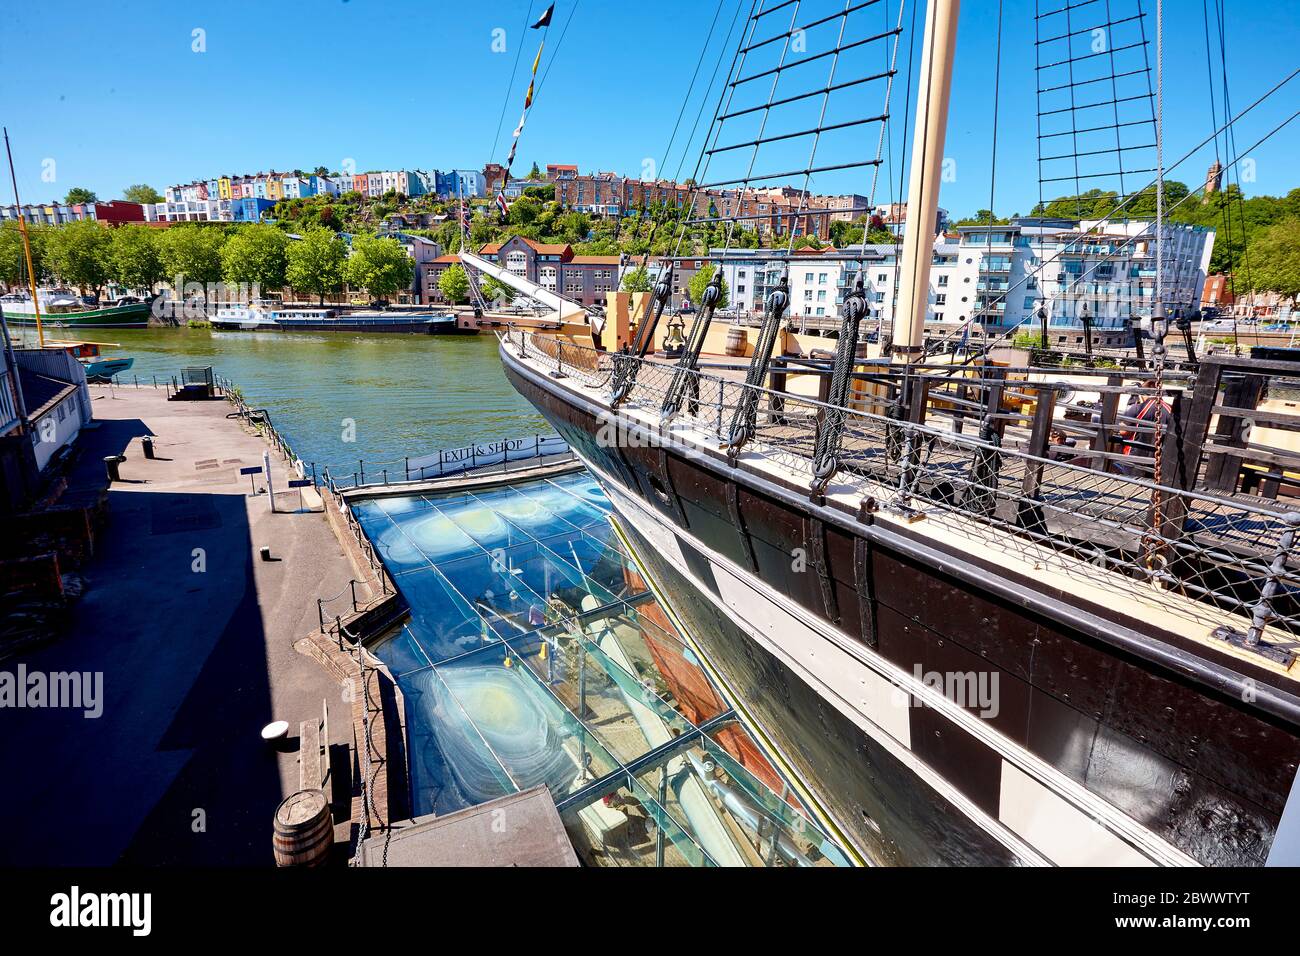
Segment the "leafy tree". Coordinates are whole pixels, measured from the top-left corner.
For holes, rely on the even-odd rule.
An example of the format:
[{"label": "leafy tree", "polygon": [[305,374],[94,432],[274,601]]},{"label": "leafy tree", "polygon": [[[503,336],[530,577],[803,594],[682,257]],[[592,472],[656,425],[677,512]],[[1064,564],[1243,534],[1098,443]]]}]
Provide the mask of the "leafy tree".
[{"label": "leafy tree", "polygon": [[81,187],[72,187],[67,193],[64,200],[66,204],[77,204],[92,203],[97,201],[97,196],[94,191]]},{"label": "leafy tree", "polygon": [[317,293],[319,302],[323,305],[324,295],[339,288],[343,284],[347,260],[346,249],[343,241],[327,228],[313,227],[303,232],[300,240],[290,242],[286,250],[287,265],[286,276],[289,285],[293,288]]},{"label": "leafy tree", "polygon": [[532,181],[537,181],[544,178],[538,164],[534,162],[526,178]]},{"label": "leafy tree", "polygon": [[[0,226],[0,280],[9,288],[27,285],[27,268],[21,232],[17,221],[9,221]],[[49,231],[48,227],[32,225],[27,228],[33,266],[38,282],[47,276],[45,257],[46,239]]]},{"label": "leafy tree", "polygon": [[[959,226],[974,225],[1005,225],[1009,223],[1009,219],[998,217],[990,210],[986,209],[978,209],[973,216],[957,220],[955,224]],[[1068,200],[1060,200],[1064,202]]]},{"label": "leafy tree", "polygon": [[144,204],[155,204],[163,201],[164,197],[154,188],[146,184],[136,184],[128,187],[124,190],[123,197],[127,201]]},{"label": "leafy tree", "polygon": [[469,292],[469,281],[464,269],[461,265],[453,265],[442,273],[438,281],[439,291],[448,302],[455,303],[465,301]]},{"label": "leafy tree", "polygon": [[141,224],[126,224],[111,231],[110,238],[111,277],[121,286],[130,289],[152,289],[166,276],[159,247],[160,243],[159,234],[149,227]]},{"label": "leafy tree", "polygon": [[224,243],[221,253],[223,279],[232,284],[244,283],[255,284],[265,290],[281,289],[285,284],[287,263],[286,250],[289,241],[284,232],[274,226],[261,224],[251,224],[240,228]]},{"label": "leafy tree", "polygon": [[[708,264],[701,269],[690,279],[688,287],[692,303],[698,305],[702,300],[703,294],[706,287],[712,279],[716,266],[712,264]],[[729,289],[724,277],[721,283],[721,293],[715,307],[719,309],[726,308],[729,303]]]},{"label": "leafy tree", "polygon": [[643,267],[637,267],[624,274],[621,284],[622,290],[632,293],[652,291],[652,284],[647,269]]},{"label": "leafy tree", "polygon": [[221,250],[226,238],[223,231],[214,227],[195,224],[171,226],[162,234],[160,246],[164,268],[169,279],[207,284],[220,281],[222,274]]},{"label": "leafy tree", "polygon": [[1250,275],[1253,289],[1278,292],[1283,295],[1300,295],[1300,219],[1292,219],[1267,227],[1250,245]]},{"label": "leafy tree", "polygon": [[92,220],[78,220],[51,231],[46,241],[46,253],[51,270],[65,283],[93,291],[96,296],[111,277],[111,262],[110,255],[111,239],[107,228]]},{"label": "leafy tree", "polygon": [[484,299],[490,302],[501,301],[512,302],[516,296],[516,290],[491,276],[486,276],[481,280],[479,287]]},{"label": "leafy tree", "polygon": [[387,299],[399,290],[410,287],[414,278],[414,264],[404,249],[395,239],[358,235],[352,241],[352,253],[347,263],[346,280],[353,286],[366,289],[373,300]]}]

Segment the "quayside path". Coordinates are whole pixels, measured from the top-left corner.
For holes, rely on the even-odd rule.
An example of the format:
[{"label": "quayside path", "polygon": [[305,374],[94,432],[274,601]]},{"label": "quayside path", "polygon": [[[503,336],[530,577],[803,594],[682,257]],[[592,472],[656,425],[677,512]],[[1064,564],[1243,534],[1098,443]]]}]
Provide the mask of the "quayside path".
[{"label": "quayside path", "polygon": [[[7,709],[0,713],[0,762],[6,769],[0,812],[8,824],[0,855],[5,864],[271,864],[272,815],[281,798],[299,789],[298,755],[293,744],[300,722],[317,718],[328,700],[331,764],[343,783],[335,820],[346,834],[351,707],[338,683],[317,662],[295,651],[294,642],[318,628],[317,596],[346,591],[355,572],[321,512],[271,513],[266,495],[253,496],[240,468],[260,465],[267,446],[220,401],[169,402],[162,390],[91,386],[96,425],[83,432],[70,494],[102,474],[105,455],[126,455],[109,493],[108,523],[97,541],[95,556],[81,570],[86,585],[67,635],[3,666],[5,670],[102,673],[102,716],[91,719],[72,709]],[[260,729],[277,718],[289,721],[291,742],[278,750],[261,742]],[[276,489],[284,490],[289,468],[274,452],[271,457]],[[144,458],[140,438],[153,435],[156,461]],[[297,508],[297,492],[279,498],[277,506]],[[258,558],[262,546],[269,547],[273,561]]]}]

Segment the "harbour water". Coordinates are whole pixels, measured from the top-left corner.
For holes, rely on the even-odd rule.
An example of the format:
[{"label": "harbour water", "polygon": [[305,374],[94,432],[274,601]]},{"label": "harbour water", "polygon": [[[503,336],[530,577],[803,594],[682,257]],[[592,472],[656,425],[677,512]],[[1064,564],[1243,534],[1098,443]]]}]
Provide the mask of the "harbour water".
[{"label": "harbour water", "polygon": [[[372,335],[218,331],[184,328],[174,329],[114,330],[84,335],[84,339],[119,345],[103,347],[103,354],[135,357],[134,366],[119,382],[164,383],[185,366],[212,366],[216,373],[238,383],[251,406],[265,408],[301,458],[349,475],[363,458],[368,472],[396,463],[400,472],[402,458],[472,443],[551,431],[531,406],[510,387],[501,370],[494,336]],[[58,331],[53,338],[82,338],[79,333]]]}]

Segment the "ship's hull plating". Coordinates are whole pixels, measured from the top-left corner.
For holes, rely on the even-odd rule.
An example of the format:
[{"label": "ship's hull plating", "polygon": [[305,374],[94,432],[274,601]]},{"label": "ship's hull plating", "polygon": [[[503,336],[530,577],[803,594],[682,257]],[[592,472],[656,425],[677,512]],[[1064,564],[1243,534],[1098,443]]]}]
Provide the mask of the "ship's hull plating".
[{"label": "ship's hull plating", "polygon": [[[149,302],[111,308],[90,310],[71,313],[41,313],[41,327],[46,328],[142,328],[147,327],[151,308]],[[3,309],[5,321],[11,325],[23,327],[36,327],[36,315],[32,311],[5,305]]]},{"label": "ship's hull plating", "polygon": [[[790,767],[813,788],[839,827],[863,855],[878,863],[1263,864],[1295,778],[1300,742],[1295,722],[1217,691],[1206,680],[1170,669],[1133,638],[1132,622],[1095,620],[1098,612],[1016,591],[1017,582],[963,554],[926,554],[895,533],[832,513],[693,448],[603,441],[602,407],[502,351],[508,377],[581,456],[602,483],[637,551],[720,676]],[[942,679],[954,675],[996,682],[996,713],[972,693],[962,699]]]}]

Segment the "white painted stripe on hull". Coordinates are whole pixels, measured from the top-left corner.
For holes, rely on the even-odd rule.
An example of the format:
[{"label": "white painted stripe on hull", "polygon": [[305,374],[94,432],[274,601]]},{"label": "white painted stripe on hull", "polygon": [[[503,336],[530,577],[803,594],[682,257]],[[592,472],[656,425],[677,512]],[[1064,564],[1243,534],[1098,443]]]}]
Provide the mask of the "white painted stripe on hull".
[{"label": "white painted stripe on hull", "polygon": [[1154,866],[1155,862],[1132,847],[1096,821],[1083,816],[1077,808],[1008,761],[1003,759],[1000,785],[999,818],[1001,822],[1054,860],[1077,866]]},{"label": "white painted stripe on hull", "polygon": [[[1168,865],[1197,865],[1196,861],[948,699],[877,654],[832,629],[808,625],[809,613],[692,537],[691,545],[708,559],[724,599],[721,603],[690,571],[673,530],[665,526],[664,519],[588,461],[588,468],[599,478],[617,511],[672,561],[702,596],[714,602],[771,654],[784,661],[838,709],[954,805],[1030,863],[1048,859],[1061,865],[1089,865],[1098,829],[1131,851],[1136,861]],[[1013,784],[1009,792],[1020,801],[1008,820],[995,821],[910,751],[910,719],[905,701],[912,695],[997,751],[1005,762],[1037,785],[1033,788]],[[1029,845],[1030,834],[1042,835],[1037,819],[1051,819],[1086,838],[1056,840],[1061,857],[1043,847],[1044,857]],[[1118,860],[1122,852],[1113,848],[1106,852]]]},{"label": "white painted stripe on hull", "polygon": [[[943,799],[1005,846],[1024,863],[1041,866],[1048,865],[1049,861],[989,817],[943,777],[917,758],[910,749],[875,724],[789,653],[782,642],[755,634],[755,628],[734,608],[719,602],[705,585],[693,576],[683,556],[676,566],[679,572],[691,582],[700,596],[715,604],[772,655],[782,661],[904,766],[939,794]],[[592,471],[606,483],[605,488],[616,511],[662,553],[681,555],[681,550],[674,534],[663,526],[659,518],[644,508],[639,501],[622,493],[621,488],[593,466]],[[711,567],[720,587],[722,579],[740,580],[711,558]],[[900,693],[896,686],[886,681],[886,700]],[[764,603],[750,593],[748,604]],[[906,708],[898,708],[906,721]],[[910,726],[906,735],[910,741]]]}]

